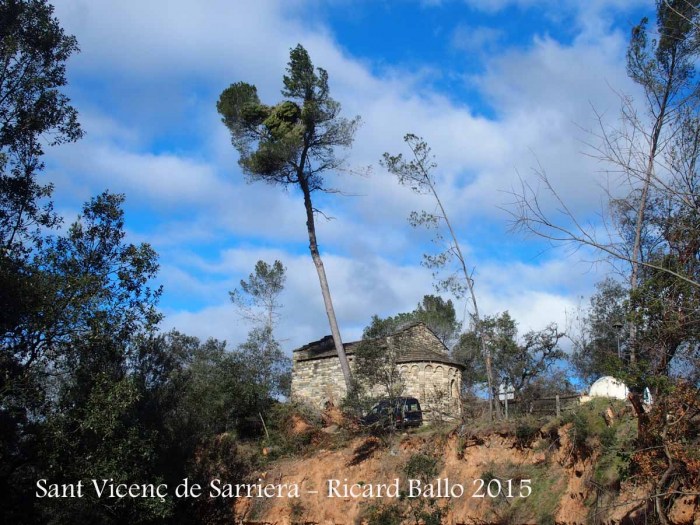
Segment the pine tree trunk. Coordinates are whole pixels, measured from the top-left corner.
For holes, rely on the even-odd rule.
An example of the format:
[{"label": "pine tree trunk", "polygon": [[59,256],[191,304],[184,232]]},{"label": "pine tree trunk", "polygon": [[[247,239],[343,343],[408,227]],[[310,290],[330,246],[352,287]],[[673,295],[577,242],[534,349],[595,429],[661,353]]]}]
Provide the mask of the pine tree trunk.
[{"label": "pine tree trunk", "polygon": [[308,183],[303,175],[299,177],[299,183],[303,193],[307,219],[306,223],[309,240],[309,249],[318,275],[322,293],[326,312],[328,319],[335,348],[337,352],[346,386],[347,393],[350,394],[352,387],[352,376],[348,360],[346,356],[338,327],[324,266],[319,251],[316,237],[314,215]]}]

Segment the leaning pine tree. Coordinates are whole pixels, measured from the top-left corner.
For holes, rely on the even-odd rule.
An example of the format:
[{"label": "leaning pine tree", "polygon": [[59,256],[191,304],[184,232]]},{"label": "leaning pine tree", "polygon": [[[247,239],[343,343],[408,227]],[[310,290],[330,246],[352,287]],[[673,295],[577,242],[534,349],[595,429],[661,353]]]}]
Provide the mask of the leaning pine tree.
[{"label": "leaning pine tree", "polygon": [[329,96],[327,71],[314,67],[307,52],[300,44],[291,51],[286,74],[283,78],[284,87],[282,93],[285,100],[271,107],[260,102],[255,86],[242,82],[234,83],[221,93],[217,106],[223,122],[231,132],[232,142],[240,156],[239,163],[251,181],[261,180],[270,184],[297,187],[303,195],[310,252],[317,271],[334,344],[337,351],[348,392],[350,392],[352,383],[351,373],[338,328],[328,283],[317,243],[314,212],[311,196],[314,191],[328,191],[323,178],[324,172],[336,170],[343,165],[345,159],[335,156],[336,147],[347,148],[351,146],[360,118],[348,119],[339,117],[340,104]]}]

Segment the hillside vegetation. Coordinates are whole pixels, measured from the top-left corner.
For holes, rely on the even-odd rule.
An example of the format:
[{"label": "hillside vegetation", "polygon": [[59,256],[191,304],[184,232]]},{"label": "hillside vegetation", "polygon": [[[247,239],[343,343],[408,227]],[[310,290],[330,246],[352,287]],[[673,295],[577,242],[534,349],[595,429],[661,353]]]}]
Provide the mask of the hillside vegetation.
[{"label": "hillside vegetation", "polygon": [[[525,419],[422,428],[414,431],[375,435],[362,434],[328,420],[317,423],[294,413],[260,468],[251,478],[256,483],[299,484],[300,497],[238,498],[235,503],[236,521],[247,525],[270,524],[338,524],[397,525],[405,523],[485,525],[654,523],[653,490],[641,455],[635,449],[637,426],[632,409],[623,402],[597,399],[559,417],[546,420]],[[673,499],[667,514],[673,524],[691,523],[700,518],[695,489],[678,483],[674,489],[687,495]],[[687,436],[686,445],[698,451],[697,432],[694,438]],[[337,491],[329,493],[329,480],[333,480]],[[281,442],[294,443],[293,447],[282,448]],[[432,485],[432,497],[423,497]],[[395,483],[400,493],[390,494]],[[460,495],[457,485],[463,486],[464,493]]]}]

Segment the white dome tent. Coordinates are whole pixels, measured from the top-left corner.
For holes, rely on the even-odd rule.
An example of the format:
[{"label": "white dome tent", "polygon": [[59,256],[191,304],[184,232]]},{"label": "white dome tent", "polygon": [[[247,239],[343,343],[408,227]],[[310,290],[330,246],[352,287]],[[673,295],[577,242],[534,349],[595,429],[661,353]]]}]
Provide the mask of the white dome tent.
[{"label": "white dome tent", "polygon": [[611,376],[603,376],[594,382],[589,391],[589,397],[603,397],[623,400],[627,398],[629,391],[625,384]]},{"label": "white dome tent", "polygon": [[[589,398],[603,397],[615,399],[626,400],[629,393],[628,387],[621,381],[611,376],[603,376],[594,382],[589,389]],[[645,388],[643,402],[648,405],[652,403],[651,393],[648,388]]]}]

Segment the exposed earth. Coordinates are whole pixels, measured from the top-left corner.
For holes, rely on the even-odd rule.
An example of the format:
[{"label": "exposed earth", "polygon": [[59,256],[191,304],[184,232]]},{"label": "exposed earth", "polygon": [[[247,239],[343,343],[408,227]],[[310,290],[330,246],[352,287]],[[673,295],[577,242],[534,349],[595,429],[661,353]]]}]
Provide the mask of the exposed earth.
[{"label": "exposed earth", "polygon": [[[248,525],[280,524],[358,525],[364,523],[442,523],[455,525],[546,524],[569,525],[587,524],[616,525],[652,522],[653,509],[647,497],[652,486],[639,479],[620,482],[609,465],[610,459],[596,436],[588,436],[585,442],[578,441],[571,422],[529,428],[512,424],[482,431],[459,428],[424,429],[385,436],[363,436],[351,438],[342,446],[325,448],[321,438],[319,447],[300,457],[281,458],[271,462],[265,470],[257,473],[256,483],[298,487],[299,497],[239,498],[236,504],[236,522]],[[700,512],[697,495],[676,499],[668,515],[674,525],[700,525]],[[297,420],[290,428],[291,433],[313,432],[313,426]],[[322,433],[337,433],[339,420],[328,417]],[[611,426],[612,409],[608,406],[600,414],[602,425]],[[629,422],[617,434],[635,427]],[[421,497],[431,489],[433,498]]]}]

